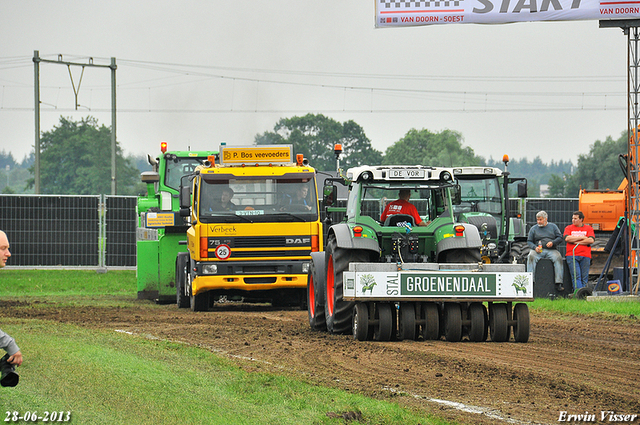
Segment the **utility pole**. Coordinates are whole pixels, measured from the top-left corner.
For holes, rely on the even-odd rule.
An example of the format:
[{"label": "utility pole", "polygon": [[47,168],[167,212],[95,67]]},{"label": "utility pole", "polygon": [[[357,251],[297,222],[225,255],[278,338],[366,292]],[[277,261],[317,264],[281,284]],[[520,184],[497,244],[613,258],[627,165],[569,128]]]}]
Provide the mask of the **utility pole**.
[{"label": "utility pole", "polygon": [[[62,55],[58,55],[58,60],[49,60],[40,58],[39,51],[35,50],[33,59],[34,65],[35,127],[35,194],[40,194],[40,103],[39,80],[39,66],[40,62],[62,64],[68,67],[72,85],[75,96],[75,107],[76,111],[78,107],[78,94],[82,79],[85,67],[94,67],[107,68],[111,69],[111,107],[112,111],[111,136],[111,195],[116,195],[116,126],[116,81],[115,74],[117,67],[115,57],[112,57],[109,65],[99,65],[93,63],[93,58],[89,58],[89,63],[76,63],[63,61]],[[82,67],[82,72],[77,89],[76,87],[71,72],[71,66],[78,66]]]},{"label": "utility pole", "polygon": [[628,182],[627,193],[627,214],[628,245],[625,250],[627,254],[625,260],[629,289],[631,294],[637,295],[640,278],[638,271],[640,264],[640,215],[640,171],[638,167],[640,163],[640,141],[638,137],[638,127],[640,123],[640,60],[639,56],[640,36],[640,19],[627,19],[625,20],[599,20],[600,28],[619,27],[627,37],[628,50],[627,55],[627,74],[628,110],[627,116],[628,128],[627,177]]}]

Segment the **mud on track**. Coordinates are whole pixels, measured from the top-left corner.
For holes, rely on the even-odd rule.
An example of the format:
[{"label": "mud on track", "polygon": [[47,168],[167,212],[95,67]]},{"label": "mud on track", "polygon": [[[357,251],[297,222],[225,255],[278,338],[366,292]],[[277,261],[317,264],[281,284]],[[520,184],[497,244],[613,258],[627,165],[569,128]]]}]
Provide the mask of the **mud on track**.
[{"label": "mud on track", "polygon": [[529,343],[451,343],[439,341],[359,342],[350,337],[310,331],[306,311],[273,309],[267,305],[231,303],[217,304],[208,312],[196,313],[169,305],[159,305],[141,301],[131,308],[62,307],[44,302],[34,305],[22,302],[2,302],[1,316],[59,321],[86,327],[121,331],[196,345],[226,356],[248,371],[256,370],[286,374],[315,384],[334,387],[392,401],[467,424],[541,423],[557,423],[561,410],[571,414],[594,413],[599,423],[601,410],[611,410],[617,413],[640,414],[640,318],[632,317],[615,320],[605,316],[584,317],[531,310],[531,335]]}]

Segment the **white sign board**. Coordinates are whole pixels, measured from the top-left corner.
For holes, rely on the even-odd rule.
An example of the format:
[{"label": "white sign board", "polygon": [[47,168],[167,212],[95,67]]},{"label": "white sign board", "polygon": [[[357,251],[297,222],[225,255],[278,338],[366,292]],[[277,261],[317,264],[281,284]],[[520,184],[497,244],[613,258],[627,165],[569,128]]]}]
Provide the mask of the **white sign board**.
[{"label": "white sign board", "polygon": [[343,273],[343,296],[351,299],[370,298],[475,298],[484,300],[495,299],[533,299],[533,277],[531,272],[502,272],[494,273],[463,271],[413,271],[391,272],[353,272],[349,271]]},{"label": "white sign board", "polygon": [[611,19],[633,19],[640,18],[640,3],[636,0],[428,0],[424,1],[404,0],[374,0],[376,11],[376,27],[392,27],[460,23],[478,23],[491,24],[536,21],[604,20]]}]

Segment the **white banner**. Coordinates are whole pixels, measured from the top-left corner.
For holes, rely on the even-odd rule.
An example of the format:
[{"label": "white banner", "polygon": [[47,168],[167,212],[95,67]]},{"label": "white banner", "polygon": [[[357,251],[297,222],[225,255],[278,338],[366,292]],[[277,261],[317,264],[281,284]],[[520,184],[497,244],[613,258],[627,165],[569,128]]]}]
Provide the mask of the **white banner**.
[{"label": "white banner", "polygon": [[631,19],[640,18],[640,0],[425,0],[374,0],[376,7],[376,27],[420,26],[424,25],[462,23],[478,23],[491,24],[534,21],[602,20],[611,19]]}]

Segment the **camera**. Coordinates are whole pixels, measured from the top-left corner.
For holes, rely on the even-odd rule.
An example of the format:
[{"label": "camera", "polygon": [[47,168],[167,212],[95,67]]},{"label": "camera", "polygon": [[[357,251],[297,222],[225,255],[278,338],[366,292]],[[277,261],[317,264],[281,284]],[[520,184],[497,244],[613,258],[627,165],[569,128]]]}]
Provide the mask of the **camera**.
[{"label": "camera", "polygon": [[15,371],[15,365],[8,363],[9,354],[5,354],[0,360],[0,385],[3,387],[14,387],[18,384],[19,380],[19,375]]}]

